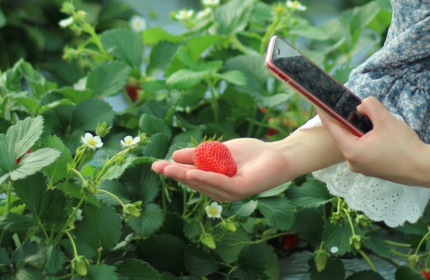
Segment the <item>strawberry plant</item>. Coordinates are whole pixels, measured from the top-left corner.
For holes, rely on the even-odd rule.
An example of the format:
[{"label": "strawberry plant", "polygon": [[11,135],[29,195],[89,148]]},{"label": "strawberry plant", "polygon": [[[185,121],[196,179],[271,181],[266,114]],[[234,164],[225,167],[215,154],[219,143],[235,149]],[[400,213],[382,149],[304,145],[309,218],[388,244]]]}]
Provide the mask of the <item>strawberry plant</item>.
[{"label": "strawberry plant", "polygon": [[[151,163],[157,159],[171,159],[174,150],[192,146],[191,138],[201,141],[206,136],[222,135],[224,140],[240,137],[250,137],[273,141],[286,137],[315,113],[305,102],[269,74],[263,63],[265,48],[270,37],[277,34],[286,38],[343,83],[347,77],[355,54],[365,51],[371,52],[380,47],[381,35],[391,20],[385,1],[373,1],[343,12],[338,19],[316,27],[301,13],[305,6],[295,1],[271,3],[251,0],[210,1],[204,0],[201,11],[184,10],[171,12],[171,18],[186,27],[182,34],[173,34],[158,26],[148,27],[139,16],[121,27],[99,29],[91,20],[95,14],[67,1],[62,4],[60,26],[75,38],[62,46],[63,67],[76,66],[78,70],[64,82],[51,80],[52,76],[24,59],[19,59],[8,69],[2,69],[0,82],[0,277],[4,279],[280,279],[279,260],[298,251],[310,251],[307,273],[313,279],[382,279],[370,255],[392,262],[395,279],[423,279],[420,272],[429,269],[428,214],[416,223],[393,229],[370,220],[361,213],[351,210],[342,199],[330,195],[324,185],[308,175],[253,196],[236,201],[218,203],[178,182],[152,172]],[[344,257],[364,260],[368,266],[367,270],[350,272],[342,261]],[[112,107],[112,97],[128,99],[130,105],[120,112]]]}]

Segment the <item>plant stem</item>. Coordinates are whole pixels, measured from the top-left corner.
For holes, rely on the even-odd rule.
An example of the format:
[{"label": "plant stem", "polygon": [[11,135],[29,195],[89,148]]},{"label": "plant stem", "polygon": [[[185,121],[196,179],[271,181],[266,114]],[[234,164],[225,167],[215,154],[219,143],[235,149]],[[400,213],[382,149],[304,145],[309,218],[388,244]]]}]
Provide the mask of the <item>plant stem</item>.
[{"label": "plant stem", "polygon": [[214,86],[211,82],[209,85],[211,94],[212,96],[212,105],[214,113],[214,119],[216,124],[220,123],[219,122],[218,102],[218,100],[217,102],[218,97],[214,88]]},{"label": "plant stem", "polygon": [[372,262],[365,252],[362,250],[357,251],[361,254],[361,255],[366,261],[369,265],[372,270],[375,271],[376,271],[376,270]]},{"label": "plant stem", "polygon": [[69,238],[71,242],[73,249],[75,258],[79,256],[78,255],[75,243],[72,237],[68,231],[63,231]]},{"label": "plant stem", "polygon": [[421,246],[424,240],[428,239],[427,238],[430,234],[430,229],[426,234],[421,240],[419,244],[416,249],[415,254],[416,256],[418,253],[419,249]]},{"label": "plant stem", "polygon": [[402,243],[392,242],[394,241],[385,240],[385,242],[389,245],[400,247],[409,248],[413,245],[410,244]]},{"label": "plant stem", "polygon": [[70,168],[70,172],[71,171],[77,175],[79,175],[77,176],[81,179],[82,183],[85,183],[86,181],[83,177],[80,172],[73,168]]},{"label": "plant stem", "polygon": [[201,227],[203,234],[207,234],[205,232],[205,230],[203,225],[200,220],[199,223]]},{"label": "plant stem", "polygon": [[270,109],[271,108],[268,108],[265,113],[262,120],[261,121],[258,126],[258,128],[255,134],[255,138],[259,138],[260,136],[260,134],[269,117]]},{"label": "plant stem", "polygon": [[353,224],[350,216],[347,210],[345,209],[343,209],[346,214],[347,217],[349,221],[353,235],[356,235],[355,232]]},{"label": "plant stem", "polygon": [[291,234],[295,232],[291,231],[285,231],[280,233],[279,233],[263,238],[262,239],[251,242],[251,244],[255,244],[263,242],[274,238],[288,234]]},{"label": "plant stem", "polygon": [[97,192],[100,192],[105,193],[111,196],[119,202],[122,207],[125,207],[124,203],[116,196],[113,194],[105,190],[101,189],[97,189]]}]

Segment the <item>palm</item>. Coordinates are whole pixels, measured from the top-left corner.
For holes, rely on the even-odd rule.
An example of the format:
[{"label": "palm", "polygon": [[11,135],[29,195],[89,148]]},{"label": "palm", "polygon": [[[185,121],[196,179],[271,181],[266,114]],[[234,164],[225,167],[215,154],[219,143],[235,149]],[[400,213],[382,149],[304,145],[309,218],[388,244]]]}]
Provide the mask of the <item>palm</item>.
[{"label": "palm", "polygon": [[215,200],[236,200],[274,187],[282,183],[286,177],[288,163],[285,158],[279,150],[272,147],[268,144],[259,140],[247,138],[243,138],[225,142],[233,156],[238,168],[236,175],[229,177],[217,173],[207,172],[196,169],[193,165],[193,149],[186,149],[176,152],[173,157],[177,163],[168,163],[166,162],[158,163],[153,167],[155,171],[160,172],[177,180],[198,191],[206,194]]}]

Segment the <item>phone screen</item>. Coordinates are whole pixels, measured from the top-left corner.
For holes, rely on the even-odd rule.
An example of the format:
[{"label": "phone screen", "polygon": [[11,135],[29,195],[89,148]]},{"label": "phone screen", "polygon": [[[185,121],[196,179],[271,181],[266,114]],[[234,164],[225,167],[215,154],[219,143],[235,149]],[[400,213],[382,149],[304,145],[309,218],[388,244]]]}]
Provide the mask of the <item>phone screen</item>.
[{"label": "phone screen", "polygon": [[374,128],[370,119],[357,112],[356,107],[361,103],[361,99],[354,94],[341,84],[332,78],[318,66],[297,51],[287,43],[282,40],[276,39],[274,47],[272,57],[273,64],[277,66],[285,75],[289,77],[321,101],[328,107],[350,123],[355,127],[364,133]]}]

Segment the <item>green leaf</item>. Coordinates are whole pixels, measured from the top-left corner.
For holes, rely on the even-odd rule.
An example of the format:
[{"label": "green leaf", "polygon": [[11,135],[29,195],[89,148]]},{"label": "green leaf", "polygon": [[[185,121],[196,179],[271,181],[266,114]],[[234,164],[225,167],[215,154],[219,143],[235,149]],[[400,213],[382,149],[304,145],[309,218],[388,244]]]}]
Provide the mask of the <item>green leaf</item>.
[{"label": "green leaf", "polygon": [[30,114],[31,116],[36,115],[36,113],[39,108],[40,107],[38,102],[26,96],[15,95],[11,95],[14,99],[17,102],[26,108]]},{"label": "green leaf", "polygon": [[38,216],[41,222],[47,227],[52,227],[58,224],[62,224],[66,222],[67,215],[66,211],[68,204],[68,200],[64,192],[58,189],[50,189],[44,193],[43,197],[43,201],[41,202],[40,209]]},{"label": "green leaf", "polygon": [[32,219],[28,217],[23,215],[19,215],[15,213],[10,212],[3,215],[5,216],[0,216],[0,229],[4,229],[13,232],[19,231],[25,229],[32,227],[35,223]]},{"label": "green leaf", "polygon": [[233,274],[237,276],[240,279],[248,280],[259,279],[266,276],[264,273],[265,269],[266,269],[268,260],[267,251],[264,244],[254,244],[246,247],[241,250],[237,263],[237,269],[234,270]]},{"label": "green leaf", "polygon": [[129,217],[129,226],[137,233],[144,236],[149,236],[159,229],[163,223],[164,213],[160,206],[156,204],[152,203],[148,203],[142,207],[141,215],[137,218]]},{"label": "green leaf", "polygon": [[191,129],[193,130],[188,130],[180,133],[176,135],[175,136],[172,141],[172,146],[179,143],[191,143],[191,137],[198,140],[202,139],[203,132],[199,129]]},{"label": "green leaf", "polygon": [[250,94],[266,95],[266,85],[267,81],[271,76],[270,72],[265,68],[264,63],[264,59],[262,56],[250,55],[241,55],[228,59],[225,64],[227,71],[237,70],[243,73],[247,79],[247,83],[240,86],[235,87],[242,92]]},{"label": "green leaf", "polygon": [[326,279],[335,280],[344,280],[345,278],[345,269],[343,264],[341,260],[337,258],[328,258],[327,265],[326,263],[325,269],[320,272],[317,270],[315,262],[313,258],[308,259],[309,272],[311,273],[311,279],[316,280],[328,280]]},{"label": "green leaf", "polygon": [[129,72],[131,68],[125,62],[119,61],[110,61],[108,62],[103,62],[94,67],[89,74],[87,79],[86,88],[92,89],[95,96],[113,96],[119,94],[127,83]]},{"label": "green leaf", "polygon": [[4,27],[6,25],[7,21],[7,20],[4,14],[0,8],[0,28]]},{"label": "green leaf", "polygon": [[347,277],[346,280],[360,280],[364,279],[369,280],[384,280],[384,278],[378,273],[374,271],[370,270],[365,270],[353,274]]},{"label": "green leaf", "polygon": [[160,133],[156,133],[158,134],[155,134],[150,138],[151,142],[147,144],[144,148],[144,155],[147,157],[151,157],[159,159],[163,159],[166,156],[169,145],[169,139],[167,135]]},{"label": "green leaf", "polygon": [[61,268],[62,269],[65,262],[65,257],[59,245],[49,244],[45,246],[45,253],[46,263],[45,268],[50,274],[54,274],[58,272]]},{"label": "green leaf", "polygon": [[136,166],[132,168],[127,169],[120,181],[124,184],[130,193],[136,198],[144,204],[146,204],[154,201],[160,191],[161,183],[160,179],[158,174],[154,173],[151,169],[151,164],[145,163]]},{"label": "green leaf", "polygon": [[84,201],[88,202],[96,206],[96,207],[100,207],[100,203],[93,197],[95,196],[89,196],[85,194],[87,193],[83,191],[82,186],[79,186],[71,182],[67,182],[69,183],[61,184],[57,185],[66,195],[74,198],[81,199],[85,196]]},{"label": "green leaf", "polygon": [[37,268],[42,268],[45,262],[44,252],[42,247],[35,242],[26,241],[19,247],[16,250],[12,255],[12,262],[15,267],[21,267],[27,264],[33,266]]},{"label": "green leaf", "polygon": [[26,118],[25,120],[19,121],[16,125],[12,126],[7,130],[6,134],[0,134],[0,158],[2,159],[0,162],[0,167],[3,171],[8,172],[12,171],[16,160],[21,156],[25,154],[34,144],[40,137],[43,131],[43,116],[38,116],[34,118]]},{"label": "green leaf", "polygon": [[[82,255],[86,257],[92,259],[95,255],[95,253],[92,248],[83,241],[76,239],[74,241],[78,254],[78,255]],[[60,240],[59,244],[65,248],[71,253],[73,254],[74,253],[74,249],[72,244],[69,238],[64,239]]]},{"label": "green leaf", "polygon": [[389,259],[393,256],[392,255],[390,251],[390,248],[383,237],[382,237],[380,233],[375,231],[371,231],[366,234],[371,238],[365,240],[365,244],[366,248],[368,248],[374,253],[384,258]]},{"label": "green leaf", "polygon": [[221,261],[217,255],[212,251],[206,251],[202,249],[195,246],[191,246],[186,249],[184,256],[184,259],[187,270],[194,276],[199,277],[204,277],[209,275],[217,271],[219,267],[218,263]]},{"label": "green leaf", "polygon": [[147,67],[146,71],[147,75],[154,75],[159,72],[164,71],[171,62],[176,52],[180,46],[180,44],[171,43],[171,42],[162,41],[155,45],[152,49],[150,55],[150,60]]},{"label": "green leaf", "polygon": [[300,238],[308,242],[311,246],[316,247],[321,243],[322,239],[322,235],[324,227],[324,221],[322,215],[315,209],[302,209],[296,213],[296,218],[293,227],[293,229]]},{"label": "green leaf", "polygon": [[257,195],[258,198],[264,197],[268,197],[281,195],[284,191],[290,187],[292,181],[289,181],[289,182],[282,184],[277,187],[262,192]]},{"label": "green leaf", "polygon": [[95,131],[96,128],[99,122],[100,123],[106,122],[108,124],[112,123],[114,118],[114,113],[112,108],[109,103],[103,100],[97,99],[87,99],[78,104],[73,112],[72,117],[72,129],[74,130],[78,129],[90,131]]},{"label": "green leaf", "polygon": [[176,72],[169,77],[166,82],[167,86],[171,87],[171,88],[183,90],[191,88],[195,86],[203,80],[208,73],[208,71],[195,72],[195,71],[184,69],[183,69]]},{"label": "green leaf", "polygon": [[56,108],[57,108],[63,105],[74,105],[73,102],[68,99],[60,99],[62,100],[57,100],[47,104],[39,108],[38,113],[38,114],[42,114],[46,111]]},{"label": "green leaf", "polygon": [[251,243],[251,241],[246,232],[238,228],[236,232],[228,232],[222,237],[221,241],[216,243],[217,247],[214,251],[221,257],[223,261],[229,264],[234,262],[238,259],[240,252],[243,248]]},{"label": "green leaf", "polygon": [[231,70],[233,71],[228,71],[221,74],[214,74],[214,76],[222,80],[224,80],[235,85],[244,85],[247,83],[247,79],[245,75],[241,72],[236,70]]},{"label": "green leaf", "polygon": [[337,80],[339,83],[344,84],[348,81],[350,73],[355,67],[350,65],[348,66],[343,66],[336,69],[334,73],[333,78]]},{"label": "green leaf", "polygon": [[160,27],[151,27],[144,30],[143,35],[143,43],[146,45],[154,45],[162,41],[165,41],[173,43],[179,43],[183,41],[184,40],[182,36],[179,36],[168,33],[169,32]]},{"label": "green leaf", "polygon": [[115,57],[126,62],[129,66],[140,67],[142,62],[143,52],[143,44],[139,34],[130,29],[126,28],[116,28],[118,29],[113,29],[103,32],[101,36],[101,41],[104,48]]},{"label": "green leaf", "polygon": [[122,224],[119,216],[113,208],[105,204],[101,204],[100,208],[94,206],[88,203],[83,210],[84,219],[80,222],[75,224],[76,227],[75,234],[77,238],[87,243],[93,250],[96,256],[99,256],[98,250],[102,248],[101,254],[105,255],[111,251],[116,245],[121,235]]},{"label": "green leaf", "polygon": [[215,11],[215,22],[219,23],[219,27],[218,32],[223,35],[229,35],[237,33],[244,30],[248,24],[250,20],[253,7],[253,0],[234,0],[222,5],[217,9]]},{"label": "green leaf", "polygon": [[272,108],[280,105],[291,99],[294,95],[294,93],[281,93],[277,94],[270,96],[257,95],[256,98],[263,107],[268,108]]},{"label": "green leaf", "polygon": [[59,158],[61,154],[61,152],[55,149],[47,148],[43,148],[23,156],[21,161],[15,170],[9,173],[12,180],[16,180],[24,178],[34,174],[39,171],[48,166]]},{"label": "green leaf", "polygon": [[259,199],[257,207],[262,214],[272,222],[273,222],[276,227],[280,230],[288,230],[293,224],[295,217],[294,209],[292,204],[285,198],[281,197],[270,197],[264,198]]},{"label": "green leaf", "polygon": [[306,208],[315,208],[321,205],[325,204],[330,201],[334,198],[328,191],[324,183],[315,179],[309,179],[299,187],[291,187],[286,191],[286,195],[291,202],[295,205],[299,207]]},{"label": "green leaf", "polygon": [[19,267],[16,271],[12,272],[8,272],[3,275],[1,279],[4,280],[42,280],[42,271],[32,267]]},{"label": "green leaf", "polygon": [[44,168],[44,173],[48,176],[50,185],[53,185],[61,180],[66,177],[68,173],[67,164],[72,161],[72,157],[69,150],[63,143],[59,137],[55,136],[49,136],[43,141],[43,146],[47,148],[52,148],[57,150],[61,152],[61,156],[52,164]]},{"label": "green leaf", "polygon": [[202,53],[210,47],[212,46],[219,41],[222,37],[218,35],[213,35],[207,34],[202,36],[194,37],[188,40],[185,45],[186,49],[190,56],[194,61],[196,61],[201,57]]},{"label": "green leaf", "polygon": [[6,250],[5,248],[1,248],[0,246],[0,264],[3,264],[8,266],[10,263],[9,255]]},{"label": "green leaf", "polygon": [[278,279],[278,278],[281,273],[280,269],[280,265],[277,253],[274,251],[274,247],[266,243],[265,248],[267,252],[268,259],[266,268],[263,273],[269,277],[269,279]]},{"label": "green leaf", "polygon": [[116,267],[114,266],[109,266],[104,264],[94,265],[90,266],[89,270],[89,274],[85,277],[85,280],[118,280],[120,279],[116,272]]},{"label": "green leaf", "polygon": [[184,271],[184,256],[185,248],[186,244],[181,240],[177,237],[165,234],[161,234],[152,236],[145,240],[142,240],[136,249],[136,253],[139,257],[141,259],[148,263],[158,271],[166,271],[170,272],[174,274]]},{"label": "green leaf", "polygon": [[395,273],[395,280],[424,280],[425,278],[424,276],[420,274],[420,272],[408,266],[402,266],[398,267]]},{"label": "green leaf", "polygon": [[238,209],[234,212],[238,215],[244,217],[250,216],[254,212],[257,207],[258,203],[258,201],[252,200],[245,203],[243,203],[243,201],[234,202],[233,205],[233,209]]},{"label": "green leaf", "polygon": [[[337,247],[338,249],[337,255],[341,256],[348,252],[351,252],[351,247],[349,243],[349,240],[352,235],[351,227],[348,220],[343,220],[339,223],[332,223],[328,219],[324,228],[323,236],[323,240],[327,248]],[[359,231],[357,227],[353,227],[357,235]]]},{"label": "green leaf", "polygon": [[127,259],[122,261],[114,264],[116,268],[116,273],[125,278],[131,280],[161,280],[163,279],[159,272],[152,268],[149,264],[144,262],[141,260]]},{"label": "green leaf", "polygon": [[203,232],[199,222],[192,222],[190,223],[185,225],[183,230],[185,235],[188,239],[191,239],[199,237]]},{"label": "green leaf", "polygon": [[36,173],[38,174],[33,175],[21,180],[14,182],[13,187],[16,194],[24,203],[31,212],[36,215],[39,213],[40,208],[42,204],[44,194],[46,190],[46,178],[40,173]]},{"label": "green leaf", "polygon": [[79,90],[69,87],[65,87],[63,88],[58,90],[58,93],[77,104],[78,104],[83,101],[92,97],[93,91],[89,89],[83,90]]},{"label": "green leaf", "polygon": [[164,119],[151,115],[147,114],[143,114],[139,122],[139,126],[141,130],[141,131],[145,132],[148,137],[150,137],[155,134],[159,133],[163,133],[165,135],[170,139],[172,135],[172,132],[170,127]]}]

